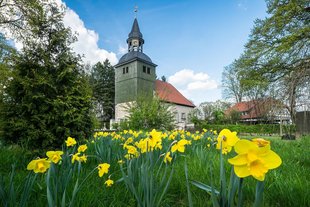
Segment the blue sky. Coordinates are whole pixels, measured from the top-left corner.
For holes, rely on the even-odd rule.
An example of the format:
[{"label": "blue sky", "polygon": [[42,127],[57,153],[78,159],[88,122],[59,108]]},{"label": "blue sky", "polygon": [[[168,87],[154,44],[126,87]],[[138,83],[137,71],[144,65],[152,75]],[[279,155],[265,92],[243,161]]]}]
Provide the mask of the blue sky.
[{"label": "blue sky", "polygon": [[[243,47],[247,40],[255,19],[266,17],[266,5],[264,0],[221,0],[215,1],[205,0],[93,0],[63,0],[72,13],[76,13],[75,18],[67,18],[67,25],[71,26],[77,17],[89,35],[97,40],[88,40],[96,45],[97,49],[103,51],[101,58],[108,57],[114,64],[122,55],[126,46],[126,40],[134,19],[134,5],[138,6],[137,18],[145,41],[144,51],[157,65],[157,77],[165,75],[172,84],[197,105],[204,101],[214,101],[221,98],[221,76],[224,66],[228,65],[242,53]],[[82,41],[88,38],[81,37],[79,41],[81,46],[80,51],[87,51],[83,46],[92,44]],[[80,26],[75,30],[80,31]]]}]

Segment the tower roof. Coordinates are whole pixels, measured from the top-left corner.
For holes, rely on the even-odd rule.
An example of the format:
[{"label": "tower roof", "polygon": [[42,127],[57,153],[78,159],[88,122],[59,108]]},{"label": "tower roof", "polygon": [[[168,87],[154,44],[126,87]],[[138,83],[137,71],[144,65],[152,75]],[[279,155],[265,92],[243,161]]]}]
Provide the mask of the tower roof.
[{"label": "tower roof", "polygon": [[128,38],[136,38],[143,39],[143,36],[141,32],[140,31],[137,19],[135,17],[132,27],[130,34],[129,32]]},{"label": "tower roof", "polygon": [[126,64],[130,62],[138,60],[154,66],[156,67],[157,65],[152,62],[151,58],[150,58],[145,54],[141,52],[137,51],[132,51],[123,55],[120,59],[118,63],[118,64],[115,65],[115,67],[118,67],[124,64]]}]

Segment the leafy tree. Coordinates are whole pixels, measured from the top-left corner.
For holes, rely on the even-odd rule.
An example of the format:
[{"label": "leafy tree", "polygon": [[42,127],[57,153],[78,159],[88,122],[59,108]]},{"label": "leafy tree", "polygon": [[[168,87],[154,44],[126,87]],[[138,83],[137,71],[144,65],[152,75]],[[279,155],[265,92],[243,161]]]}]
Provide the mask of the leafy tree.
[{"label": "leafy tree", "polygon": [[208,122],[212,123],[216,120],[219,121],[220,115],[222,113],[227,109],[229,108],[231,104],[230,103],[218,100],[214,102],[202,102],[198,108],[200,111],[201,117]]},{"label": "leafy tree", "polygon": [[[309,26],[310,12],[309,2],[306,0],[297,0],[293,1],[281,0],[266,0],[267,4],[267,13],[270,15],[264,19],[260,19],[256,20],[248,42],[246,45],[244,53],[239,60],[239,66],[242,70],[242,81],[245,86],[250,87],[255,91],[255,87],[259,86],[258,94],[276,95],[276,98],[285,101],[288,106],[293,122],[295,121],[295,117],[297,104],[302,96],[301,91],[310,90],[310,86],[304,84],[310,81],[310,53],[309,49],[310,45],[310,28]],[[274,93],[277,89],[278,93]]]},{"label": "leafy tree", "polygon": [[220,124],[224,122],[225,118],[225,115],[223,111],[221,110],[216,110],[212,112],[212,117],[214,118],[210,121],[212,121],[212,123],[216,124]]},{"label": "leafy tree", "polygon": [[81,70],[80,57],[74,54],[69,46],[75,39],[72,35],[70,29],[64,27],[62,20],[63,18],[63,10],[56,5],[45,1],[39,1],[35,5],[31,5],[30,13],[25,20],[29,29],[28,33],[28,37],[21,40],[24,46],[22,51],[14,56],[12,64],[12,79],[5,91],[7,95],[4,101],[4,107],[0,110],[4,121],[3,129],[4,137],[7,142],[13,142],[23,144],[29,147],[36,148],[47,148],[60,146],[67,137],[70,136],[80,139],[90,136],[92,125],[90,114],[91,106],[91,90]]},{"label": "leafy tree", "polygon": [[114,68],[111,64],[107,58],[103,63],[99,62],[92,67],[91,77],[90,78],[90,82],[92,86],[93,92],[93,100],[96,116],[103,122],[109,122],[110,119],[114,117],[115,106],[114,102],[115,94],[115,73]]},{"label": "leafy tree", "polygon": [[240,71],[238,70],[237,65],[237,61],[236,59],[233,63],[228,66],[225,67],[223,73],[222,72],[222,77],[223,97],[226,99],[233,99],[233,101],[237,103],[242,101],[242,100],[244,96],[244,89],[242,88]]},{"label": "leafy tree", "polygon": [[228,120],[229,120],[231,124],[236,124],[240,121],[241,117],[241,115],[239,111],[233,110],[228,114]]},{"label": "leafy tree", "polygon": [[174,127],[175,118],[172,111],[170,109],[170,105],[161,101],[158,97],[154,97],[150,99],[148,98],[138,97],[137,101],[128,104],[127,109],[129,114],[127,118],[128,128],[136,130],[150,130],[154,129],[163,130],[172,130]]},{"label": "leafy tree", "polygon": [[0,32],[0,102],[2,102],[2,100],[4,93],[4,89],[6,88],[11,77],[10,72],[11,74],[10,65],[11,61],[10,58],[13,53],[15,53],[15,49],[11,46],[8,43],[4,36]]}]

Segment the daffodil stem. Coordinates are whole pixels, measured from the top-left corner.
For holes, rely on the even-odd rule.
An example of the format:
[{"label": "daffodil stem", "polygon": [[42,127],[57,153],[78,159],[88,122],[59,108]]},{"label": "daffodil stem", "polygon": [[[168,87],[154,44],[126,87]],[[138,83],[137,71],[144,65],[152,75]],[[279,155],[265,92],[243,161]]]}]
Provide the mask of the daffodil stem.
[{"label": "daffodil stem", "polygon": [[243,203],[243,197],[242,188],[243,182],[243,178],[241,178],[239,179],[238,194],[238,203],[237,207],[242,207]]},{"label": "daffodil stem", "polygon": [[255,199],[253,207],[258,207],[262,206],[263,202],[263,197],[264,185],[264,181],[257,181],[257,182],[256,188]]}]

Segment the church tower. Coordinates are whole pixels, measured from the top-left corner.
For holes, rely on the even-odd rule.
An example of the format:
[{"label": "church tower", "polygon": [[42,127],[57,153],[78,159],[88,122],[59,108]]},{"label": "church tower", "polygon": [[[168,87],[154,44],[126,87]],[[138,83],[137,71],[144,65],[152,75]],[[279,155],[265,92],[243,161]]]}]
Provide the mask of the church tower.
[{"label": "church tower", "polygon": [[156,65],[152,61],[147,55],[143,53],[143,49],[144,41],[142,33],[140,31],[137,19],[135,17],[132,27],[131,31],[128,36],[127,40],[128,48],[128,52],[120,58],[119,62],[115,66],[115,108],[116,112],[115,117],[116,121],[118,121],[125,118],[126,114],[124,107],[127,103],[131,102],[136,101],[138,97],[152,97],[155,86],[156,74]]}]

